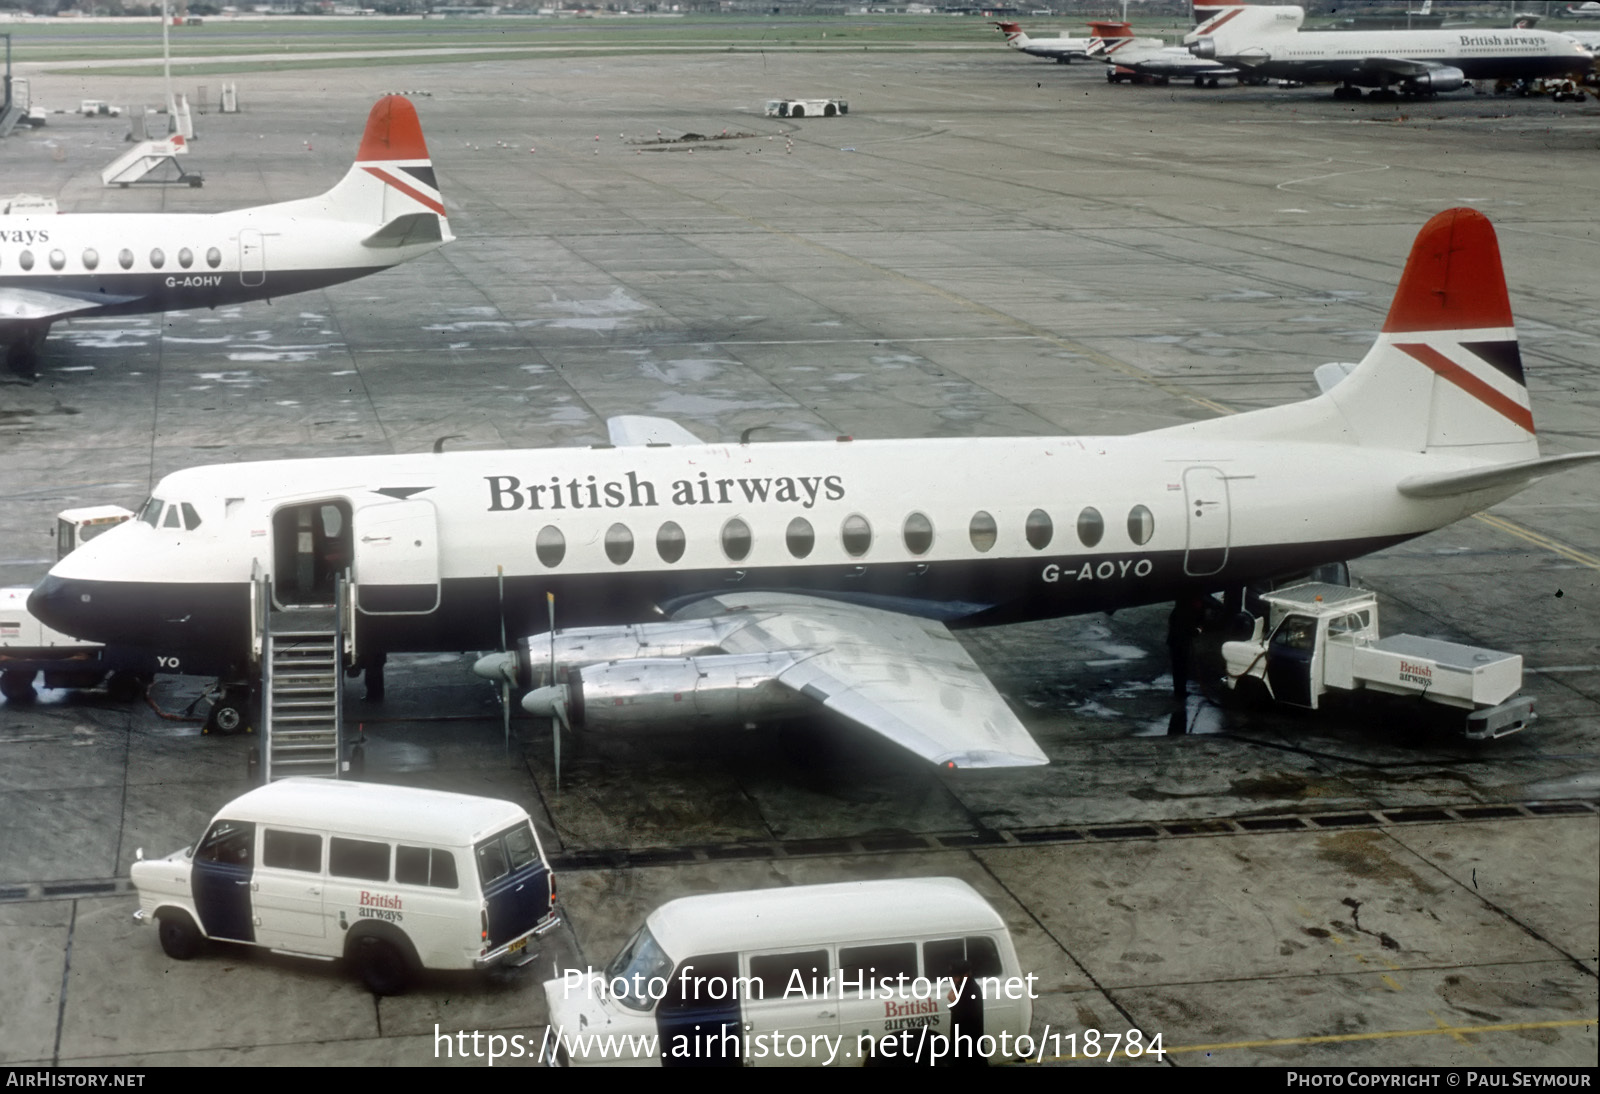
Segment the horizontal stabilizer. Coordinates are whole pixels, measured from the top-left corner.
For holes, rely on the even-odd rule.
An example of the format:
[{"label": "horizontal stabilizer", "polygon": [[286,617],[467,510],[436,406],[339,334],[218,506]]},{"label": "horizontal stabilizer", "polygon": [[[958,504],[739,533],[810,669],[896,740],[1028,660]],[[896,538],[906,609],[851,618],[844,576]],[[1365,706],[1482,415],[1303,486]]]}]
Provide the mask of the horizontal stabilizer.
[{"label": "horizontal stabilizer", "polygon": [[673,420],[642,415],[622,415],[609,418],[607,422],[610,443],[619,447],[659,445],[680,445],[701,446],[704,441]]},{"label": "horizontal stabilizer", "polygon": [[1508,486],[1521,487],[1548,476],[1568,469],[1600,461],[1600,451],[1559,456],[1551,456],[1491,467],[1461,471],[1416,475],[1401,481],[1397,488],[1402,495],[1420,499],[1449,497]]},{"label": "horizontal stabilizer", "polygon": [[438,244],[445,241],[439,216],[431,212],[417,212],[398,216],[361,241],[363,245],[372,248],[396,248],[404,246]]}]

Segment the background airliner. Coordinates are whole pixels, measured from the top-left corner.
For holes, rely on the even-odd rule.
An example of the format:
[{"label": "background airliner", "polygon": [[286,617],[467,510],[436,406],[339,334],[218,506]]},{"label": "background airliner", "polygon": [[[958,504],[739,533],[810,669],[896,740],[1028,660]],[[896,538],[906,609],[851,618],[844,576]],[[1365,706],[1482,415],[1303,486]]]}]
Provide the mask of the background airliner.
[{"label": "background airliner", "polygon": [[548,630],[551,608],[570,633],[536,637],[479,670],[523,685],[550,658],[580,667],[577,678],[531,697],[591,728],[679,730],[824,708],[940,766],[991,767],[1045,763],[1046,757],[948,628],[1031,620],[1172,600],[1369,553],[1457,521],[1556,471],[1600,458],[1600,452],[1541,458],[1494,232],[1481,213],[1457,208],[1433,217],[1418,236],[1380,336],[1353,371],[1318,370],[1324,394],[1304,402],[1129,436],[703,444],[669,421],[614,420],[611,445],[582,449],[515,450],[292,460],[198,467],[165,476],[137,519],[99,536],[60,561],[30,596],[29,609],[49,626],[89,640],[158,648],[190,672],[247,677],[254,598],[267,596],[286,613],[328,602],[336,574],[352,573],[354,643],[367,652],[501,648],[506,639]]},{"label": "background airliner", "polygon": [[0,350],[12,371],[29,376],[53,322],[74,317],[145,313],[222,305],[287,295],[359,278],[423,255],[453,239],[419,122],[410,101],[390,95],[372,107],[354,165],[334,188],[316,197],[217,214],[0,215]]},{"label": "background airliner", "polygon": [[1525,79],[1582,75],[1593,69],[1594,55],[1569,37],[1548,31],[1516,28],[1329,31],[1302,32],[1303,7],[1238,4],[1227,7],[1203,22],[1184,39],[1195,56],[1229,63],[1259,77],[1340,84],[1334,93],[1337,98],[1360,98],[1362,86],[1376,88],[1386,97],[1401,94],[1422,95],[1459,90],[1468,80]]},{"label": "background airliner", "polygon": [[1134,37],[1128,22],[1090,21],[1093,36],[1099,44],[1092,56],[1109,64],[1108,81],[1115,83],[1132,76],[1144,77],[1164,83],[1173,78],[1194,80],[1195,86],[1216,86],[1219,78],[1238,76],[1238,69],[1218,62],[1195,57],[1185,46],[1169,45],[1158,37]]},{"label": "background airliner", "polygon": [[1069,63],[1074,60],[1088,58],[1094,42],[1089,37],[1073,38],[1063,33],[1056,37],[1032,37],[1023,32],[1019,24],[1008,22],[994,22],[994,26],[1004,34],[1008,46],[1027,54],[1053,59],[1060,63]]}]

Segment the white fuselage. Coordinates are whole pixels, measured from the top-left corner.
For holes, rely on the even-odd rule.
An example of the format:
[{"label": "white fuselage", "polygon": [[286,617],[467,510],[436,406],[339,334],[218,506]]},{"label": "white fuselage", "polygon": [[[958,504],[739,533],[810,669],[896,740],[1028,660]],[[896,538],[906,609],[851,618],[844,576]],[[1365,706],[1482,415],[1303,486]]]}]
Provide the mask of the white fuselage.
[{"label": "white fuselage", "polygon": [[[543,629],[545,592],[555,592],[562,626],[607,625],[660,617],[678,604],[721,592],[767,590],[809,593],[967,624],[1012,622],[1168,600],[1183,590],[1218,588],[1365,553],[1444,524],[1486,503],[1482,497],[1421,501],[1396,494],[1393,484],[1438,458],[1325,444],[1236,443],[1190,438],[1170,432],[1137,437],[964,439],[500,451],[288,461],[193,469],[169,475],[156,489],[154,511],[97,538],[58,564],[29,605],[53,627],[99,641],[126,641],[183,654],[193,666],[237,659],[248,638],[251,570],[273,577],[275,594],[326,579],[325,566],[351,567],[367,649],[472,649],[498,646],[502,617],[512,635]],[[331,506],[342,514],[297,556],[294,541]]]}]

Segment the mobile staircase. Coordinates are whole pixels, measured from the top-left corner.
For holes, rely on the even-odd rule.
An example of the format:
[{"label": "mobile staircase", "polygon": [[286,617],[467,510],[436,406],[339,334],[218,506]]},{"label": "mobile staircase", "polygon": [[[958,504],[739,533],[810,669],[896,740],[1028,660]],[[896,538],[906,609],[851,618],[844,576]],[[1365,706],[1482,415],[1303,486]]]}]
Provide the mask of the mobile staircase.
[{"label": "mobile staircase", "polygon": [[347,653],[347,617],[351,603],[350,584],[344,575],[337,580],[335,605],[280,608],[273,605],[269,580],[258,575],[253,584],[260,674],[261,713],[259,751],[260,778],[263,783],[294,776],[339,777],[343,769],[342,696],[342,669]]}]

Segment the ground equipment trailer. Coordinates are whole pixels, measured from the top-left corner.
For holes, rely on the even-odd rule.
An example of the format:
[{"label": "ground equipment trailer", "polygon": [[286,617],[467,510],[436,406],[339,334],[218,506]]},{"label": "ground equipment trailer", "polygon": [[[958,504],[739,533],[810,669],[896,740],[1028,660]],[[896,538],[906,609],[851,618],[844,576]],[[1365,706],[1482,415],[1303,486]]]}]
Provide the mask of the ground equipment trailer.
[{"label": "ground equipment trailer", "polygon": [[1281,703],[1315,710],[1329,694],[1367,691],[1414,698],[1463,712],[1462,730],[1469,739],[1492,739],[1525,729],[1534,719],[1533,698],[1516,696],[1522,685],[1522,658],[1518,655],[1411,635],[1379,637],[1377,596],[1368,590],[1311,582],[1261,595],[1267,617],[1255,619],[1251,638],[1224,643],[1225,686],[1239,694],[1254,692]]},{"label": "ground equipment trailer", "polygon": [[[158,657],[145,650],[105,646],[80,640],[47,627],[27,611],[26,603],[31,586],[0,588],[0,694],[13,703],[35,698],[34,680],[42,672],[46,688],[93,688],[105,681],[113,697],[128,700],[138,696],[156,672]],[[61,511],[57,525],[57,559],[61,558],[86,541],[134,516],[130,511],[118,506],[98,506]]]}]

